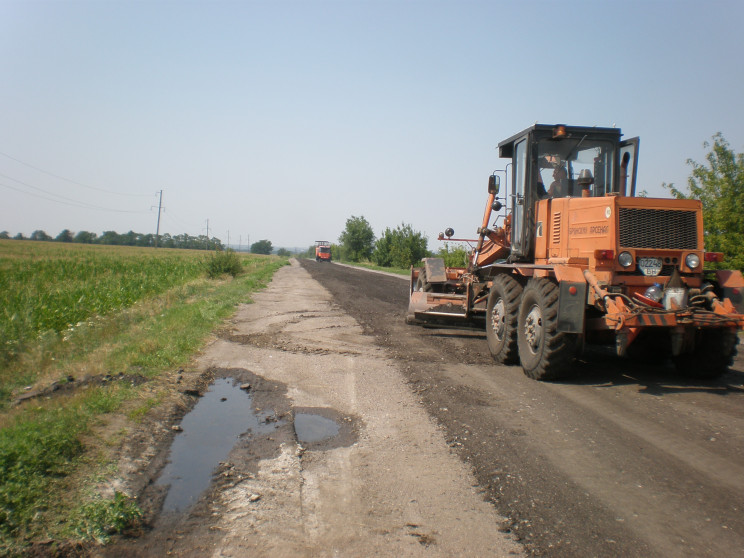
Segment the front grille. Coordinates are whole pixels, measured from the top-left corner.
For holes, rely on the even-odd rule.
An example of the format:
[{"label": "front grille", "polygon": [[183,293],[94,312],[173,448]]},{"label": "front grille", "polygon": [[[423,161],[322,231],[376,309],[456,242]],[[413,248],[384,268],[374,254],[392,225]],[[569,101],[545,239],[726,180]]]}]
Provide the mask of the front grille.
[{"label": "front grille", "polygon": [[685,250],[699,250],[698,244],[697,225],[697,215],[695,211],[690,211],[638,208],[629,208],[619,207],[619,243],[622,248],[639,248]]}]

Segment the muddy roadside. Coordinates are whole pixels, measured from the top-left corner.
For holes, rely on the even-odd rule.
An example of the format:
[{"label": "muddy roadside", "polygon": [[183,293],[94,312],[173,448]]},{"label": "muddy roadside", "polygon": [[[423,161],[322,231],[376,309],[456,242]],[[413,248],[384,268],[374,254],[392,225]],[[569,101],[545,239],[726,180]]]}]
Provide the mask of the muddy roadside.
[{"label": "muddy roadside", "polygon": [[[171,554],[183,556],[328,556],[397,555],[401,556],[522,555],[524,550],[503,530],[504,521],[485,500],[469,468],[452,452],[441,429],[437,427],[406,384],[394,361],[358,323],[333,303],[332,296],[295,262],[279,271],[267,289],[254,297],[256,303],[243,306],[193,366],[174,377],[174,398],[153,415],[128,437],[121,456],[119,487],[138,494],[147,515],[147,526],[135,537],[122,539],[93,553],[102,556],[146,556]],[[183,496],[178,505],[169,504],[169,485],[158,480],[168,461],[171,441],[193,433],[186,410],[211,397],[215,408],[235,404],[250,407],[252,417],[244,417],[246,428],[240,435],[229,434],[228,425],[235,420],[235,412],[223,414],[208,431],[208,436],[233,435],[234,447],[221,459],[211,483],[203,493]],[[184,457],[186,464],[198,461],[210,453],[204,441]],[[186,473],[175,472],[170,483],[171,491]],[[217,385],[224,392],[211,396]],[[189,485],[177,489],[188,492]]]}]

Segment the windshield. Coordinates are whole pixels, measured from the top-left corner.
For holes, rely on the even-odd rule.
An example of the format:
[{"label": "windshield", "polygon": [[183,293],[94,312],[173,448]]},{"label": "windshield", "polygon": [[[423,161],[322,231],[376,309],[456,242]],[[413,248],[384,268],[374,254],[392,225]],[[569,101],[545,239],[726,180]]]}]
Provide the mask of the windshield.
[{"label": "windshield", "polygon": [[320,252],[318,253],[330,253],[330,247],[319,247],[318,251]]},{"label": "windshield", "polygon": [[597,140],[584,137],[559,140],[545,138],[538,143],[538,191],[541,197],[590,197],[603,196],[607,192],[612,191],[612,182],[614,159],[614,142]]}]

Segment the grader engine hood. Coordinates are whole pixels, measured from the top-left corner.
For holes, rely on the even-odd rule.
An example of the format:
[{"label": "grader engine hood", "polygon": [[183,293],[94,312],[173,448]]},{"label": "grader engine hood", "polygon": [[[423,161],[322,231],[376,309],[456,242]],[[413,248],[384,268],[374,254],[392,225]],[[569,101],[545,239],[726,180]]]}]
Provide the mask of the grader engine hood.
[{"label": "grader engine hood", "polygon": [[640,278],[656,278],[665,283],[676,268],[688,278],[702,274],[703,251],[702,208],[700,201],[608,196],[599,198],[566,198],[540,202],[537,227],[536,260],[548,263],[570,263],[585,264],[593,271],[604,273],[599,279],[612,283],[619,281],[624,284],[646,284]]}]

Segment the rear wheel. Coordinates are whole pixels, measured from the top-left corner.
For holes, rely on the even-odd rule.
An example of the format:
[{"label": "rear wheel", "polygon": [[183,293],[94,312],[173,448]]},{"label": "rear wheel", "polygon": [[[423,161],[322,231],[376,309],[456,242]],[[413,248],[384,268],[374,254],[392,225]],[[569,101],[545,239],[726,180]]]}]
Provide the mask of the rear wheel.
[{"label": "rear wheel", "polygon": [[545,278],[532,278],[524,289],[519,309],[518,328],[518,342],[519,356],[524,372],[528,377],[538,380],[556,379],[565,375],[571,367],[579,345],[580,335],[573,333],[559,332],[557,328],[558,322],[559,288],[555,283]]},{"label": "rear wheel", "polygon": [[683,375],[692,378],[711,379],[719,377],[726,372],[731,364],[736,353],[736,346],[738,342],[738,336],[736,330],[730,329],[723,330],[719,329],[703,329],[696,332],[695,347],[691,353],[684,353],[672,358],[678,372]]},{"label": "rear wheel", "polygon": [[495,361],[501,364],[515,364],[519,361],[518,342],[518,318],[522,286],[513,278],[507,275],[499,275],[494,280],[488,297],[486,319],[486,333],[489,349]]}]

